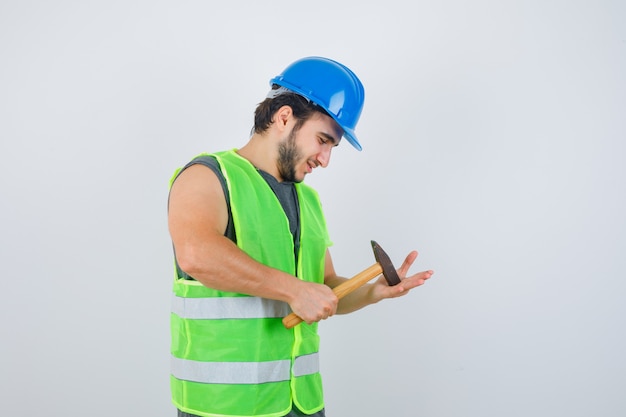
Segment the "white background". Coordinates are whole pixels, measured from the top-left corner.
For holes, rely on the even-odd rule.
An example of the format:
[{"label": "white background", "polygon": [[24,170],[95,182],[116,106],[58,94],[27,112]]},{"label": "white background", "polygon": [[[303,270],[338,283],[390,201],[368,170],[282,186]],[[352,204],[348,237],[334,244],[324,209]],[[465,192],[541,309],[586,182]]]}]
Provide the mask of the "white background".
[{"label": "white background", "polygon": [[328,416],[480,417],[497,416],[626,416],[625,305],[626,249],[626,5],[619,1],[296,1],[6,1],[0,4],[0,313],[0,416],[175,416],[169,397],[169,301],[173,268],[166,218],[168,180],[173,171],[196,154],[242,146],[247,140],[255,107],[269,89],[268,81],[300,56],[323,55],[346,64],[358,74],[366,87],[366,104],[357,131],[365,151],[358,153],[345,142],[334,153],[331,166],[307,179],[322,195],[334,244],[332,251],[339,272],[350,277],[373,263],[369,240],[375,238],[398,264],[412,248],[421,252],[414,270],[435,269],[432,280],[405,298],[384,302],[349,316],[334,317],[322,324],[322,355]]}]

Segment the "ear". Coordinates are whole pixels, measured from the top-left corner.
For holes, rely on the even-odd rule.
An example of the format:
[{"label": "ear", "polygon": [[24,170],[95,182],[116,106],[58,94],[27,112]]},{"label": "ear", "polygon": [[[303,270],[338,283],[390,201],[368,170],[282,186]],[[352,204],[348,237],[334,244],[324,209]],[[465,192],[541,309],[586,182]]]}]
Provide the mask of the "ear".
[{"label": "ear", "polygon": [[276,127],[282,131],[286,129],[288,124],[293,118],[293,111],[291,107],[287,105],[284,105],[276,111],[272,120],[275,123]]}]

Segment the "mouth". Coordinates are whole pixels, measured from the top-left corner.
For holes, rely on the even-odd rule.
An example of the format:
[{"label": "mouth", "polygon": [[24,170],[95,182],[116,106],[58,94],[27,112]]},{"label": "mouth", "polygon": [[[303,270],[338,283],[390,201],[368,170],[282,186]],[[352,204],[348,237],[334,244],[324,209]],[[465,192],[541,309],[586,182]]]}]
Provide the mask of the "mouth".
[{"label": "mouth", "polygon": [[313,169],[314,169],[320,165],[316,162],[317,161],[309,160],[307,162],[307,173],[312,173]]}]

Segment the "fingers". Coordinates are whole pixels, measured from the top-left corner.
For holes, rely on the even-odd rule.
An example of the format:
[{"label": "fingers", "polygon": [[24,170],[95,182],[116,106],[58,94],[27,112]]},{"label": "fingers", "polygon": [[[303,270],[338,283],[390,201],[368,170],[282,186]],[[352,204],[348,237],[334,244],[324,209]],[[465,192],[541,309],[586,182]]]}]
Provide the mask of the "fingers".
[{"label": "fingers", "polygon": [[336,313],[338,304],[338,298],[328,286],[322,284],[304,283],[304,290],[300,292],[298,297],[291,306],[293,311],[308,324],[329,318]]},{"label": "fingers", "polygon": [[418,255],[418,251],[411,251],[407,256],[398,270],[398,275],[402,278],[406,277],[410,268],[415,261]]},{"label": "fingers", "polygon": [[426,271],[420,272],[412,276],[406,278],[399,284],[403,289],[403,290],[407,291],[413,288],[423,285],[434,273],[434,271],[430,270]]},{"label": "fingers", "polygon": [[379,290],[380,298],[394,298],[403,296],[409,293],[412,289],[422,285],[435,273],[431,269],[426,271],[423,271],[402,279],[400,284],[393,286],[389,286],[383,278],[379,282]]},{"label": "fingers", "polygon": [[325,308],[321,310],[308,316],[308,319],[304,319],[304,321],[308,324],[310,324],[324,320],[325,320],[334,315],[337,309]]},{"label": "fingers", "polygon": [[332,316],[336,313],[336,305],[334,306],[330,305],[326,305],[322,307],[321,311],[318,312],[315,322],[316,321],[324,320]]},{"label": "fingers", "polygon": [[330,307],[324,307],[322,311],[317,314],[316,320],[314,320],[308,323],[308,324],[312,324],[314,322],[318,322],[322,320],[325,320],[332,316],[336,313],[336,306],[334,309]]}]

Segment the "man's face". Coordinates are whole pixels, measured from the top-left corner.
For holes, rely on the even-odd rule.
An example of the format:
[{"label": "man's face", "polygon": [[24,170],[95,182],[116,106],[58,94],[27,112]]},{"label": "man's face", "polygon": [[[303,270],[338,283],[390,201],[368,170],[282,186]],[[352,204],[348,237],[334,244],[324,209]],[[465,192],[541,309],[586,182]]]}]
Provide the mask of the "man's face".
[{"label": "man's face", "polygon": [[338,145],[342,135],[342,130],[333,119],[323,113],[318,113],[309,119],[298,129],[294,128],[289,133],[278,145],[278,154],[277,167],[282,181],[293,182],[302,182],[306,174],[311,173],[313,169],[319,166],[325,167],[329,164],[332,148]]}]

